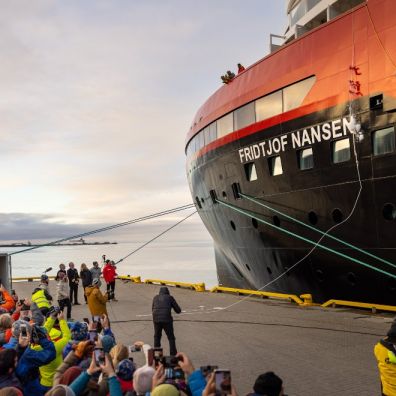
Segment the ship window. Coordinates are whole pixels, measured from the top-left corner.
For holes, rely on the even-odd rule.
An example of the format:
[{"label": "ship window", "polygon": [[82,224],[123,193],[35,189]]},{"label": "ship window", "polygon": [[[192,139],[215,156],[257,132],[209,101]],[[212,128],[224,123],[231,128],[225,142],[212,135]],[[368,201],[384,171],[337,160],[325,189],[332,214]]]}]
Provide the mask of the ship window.
[{"label": "ship window", "polygon": [[280,156],[275,156],[268,159],[269,163],[270,173],[272,176],[281,175],[283,172],[283,170]]},{"label": "ship window", "polygon": [[296,108],[301,105],[303,101],[314,84],[317,77],[313,76],[298,82],[287,87],[283,89],[283,111],[288,111],[292,109]]},{"label": "ship window", "polygon": [[217,139],[217,126],[216,122],[214,122],[209,125],[209,132],[210,140],[211,142]]},{"label": "ship window", "polygon": [[282,90],[276,92],[261,98],[255,101],[255,105],[256,117],[257,122],[271,117],[278,114],[282,114]]},{"label": "ship window", "polygon": [[298,151],[298,159],[299,169],[301,170],[312,169],[314,165],[313,158],[313,151],[312,147],[301,150]]},{"label": "ship window", "polygon": [[244,164],[245,174],[248,181],[253,181],[257,180],[257,174],[256,167],[254,162],[250,162],[252,163],[248,163]]},{"label": "ship window", "polygon": [[373,134],[373,147],[374,155],[379,155],[389,153],[395,151],[395,135],[394,126],[387,128],[375,131]]},{"label": "ship window", "polygon": [[230,113],[217,120],[217,135],[218,137],[222,137],[232,132],[233,132],[233,113]]},{"label": "ship window", "polygon": [[332,142],[332,159],[333,163],[340,163],[344,162],[349,161],[351,157],[350,146],[350,142],[349,138],[345,138],[337,141]]},{"label": "ship window", "polygon": [[203,132],[205,131],[202,131],[198,133],[197,138],[197,144],[196,151],[197,151],[204,147],[204,134]]},{"label": "ship window", "polygon": [[235,130],[238,130],[243,128],[254,123],[255,123],[255,109],[254,102],[253,102],[241,107],[234,111],[234,122]]},{"label": "ship window", "polygon": [[209,127],[207,127],[202,130],[202,133],[204,137],[204,145],[206,145],[210,143]]},{"label": "ship window", "polygon": [[202,208],[199,197],[196,197],[196,202],[199,209],[201,209]]}]

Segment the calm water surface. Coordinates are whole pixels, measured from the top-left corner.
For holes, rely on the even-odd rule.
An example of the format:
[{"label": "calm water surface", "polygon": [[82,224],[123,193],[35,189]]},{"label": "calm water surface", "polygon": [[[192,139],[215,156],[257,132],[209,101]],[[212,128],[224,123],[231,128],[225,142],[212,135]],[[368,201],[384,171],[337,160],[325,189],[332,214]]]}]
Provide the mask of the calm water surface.
[{"label": "calm water surface", "polygon": [[[124,275],[140,276],[144,279],[153,278],[175,281],[194,282],[204,282],[208,288],[217,285],[217,277],[216,273],[213,247],[210,241],[195,242],[194,244],[181,242],[157,242],[142,249],[117,265],[117,274]],[[83,246],[58,246],[41,248],[12,256],[12,265],[13,277],[39,275],[48,267],[54,268],[48,275],[55,275],[60,262],[67,264],[71,261],[74,262],[78,270],[83,262],[90,268],[95,260],[101,263],[103,253],[107,258],[117,261],[139,247],[142,243],[130,242],[122,242],[115,245]],[[24,248],[1,248],[1,252],[14,252]]]}]

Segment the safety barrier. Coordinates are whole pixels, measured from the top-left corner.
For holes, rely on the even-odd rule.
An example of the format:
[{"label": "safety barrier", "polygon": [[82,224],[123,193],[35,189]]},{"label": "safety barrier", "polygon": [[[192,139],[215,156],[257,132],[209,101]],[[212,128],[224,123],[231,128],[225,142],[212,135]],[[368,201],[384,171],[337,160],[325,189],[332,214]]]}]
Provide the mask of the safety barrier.
[{"label": "safety barrier", "polygon": [[[231,288],[227,287],[217,286],[208,291],[214,293],[222,293],[220,292],[235,294],[239,295],[256,296],[263,298],[270,298],[284,300],[293,302],[300,306],[318,306],[324,308],[342,306],[364,309],[370,309],[374,314],[378,311],[391,312],[396,312],[396,306],[385,305],[381,304],[357,302],[332,299],[322,304],[313,303],[312,294],[303,294],[299,296],[290,294],[244,289]],[[166,280],[152,279],[147,279],[143,281],[140,276],[133,276],[128,275],[124,276],[118,276],[117,279],[134,283],[157,284],[162,285],[173,286],[179,288],[185,288],[199,292],[206,292],[205,283],[194,283],[178,282]],[[40,280],[40,276],[33,276],[29,277],[13,277],[12,281],[20,282],[24,281],[31,282]],[[49,276],[50,279],[54,279],[54,276]]]},{"label": "safety barrier", "polygon": [[186,288],[197,291],[198,292],[204,292],[206,291],[205,284],[203,283],[193,283],[177,282],[165,280],[150,279],[146,279],[143,283],[149,284],[153,284],[168,285],[177,287]]},{"label": "safety barrier", "polygon": [[308,304],[297,296],[292,294],[287,294],[271,292],[267,292],[254,290],[242,289],[223,287],[218,286],[211,289],[210,292],[224,292],[236,294],[241,295],[252,295],[259,296],[263,298],[272,298],[293,301],[299,305],[312,305]]},{"label": "safety barrier", "polygon": [[142,283],[141,277],[139,276],[132,276],[129,275],[125,276],[117,276],[117,279],[123,280],[130,281],[134,283]]},{"label": "safety barrier", "polygon": [[359,302],[355,302],[342,300],[338,300],[332,299],[322,304],[321,307],[325,307],[324,308],[328,307],[345,306],[352,307],[370,309],[374,314],[378,311],[385,311],[396,312],[396,306],[392,306],[379,304],[375,304]]}]

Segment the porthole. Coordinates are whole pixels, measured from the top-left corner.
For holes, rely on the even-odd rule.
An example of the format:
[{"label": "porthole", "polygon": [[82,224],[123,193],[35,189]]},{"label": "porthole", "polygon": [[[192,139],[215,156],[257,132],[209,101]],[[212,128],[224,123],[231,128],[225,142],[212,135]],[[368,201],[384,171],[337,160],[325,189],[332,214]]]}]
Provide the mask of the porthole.
[{"label": "porthole", "polygon": [[250,266],[247,264],[245,264],[246,268],[250,271],[251,271]]},{"label": "porthole", "polygon": [[201,198],[201,203],[204,204],[204,198]]},{"label": "porthole", "polygon": [[396,210],[395,206],[391,203],[386,203],[383,207],[382,214],[383,212],[383,217],[387,220],[395,220],[396,218]]},{"label": "porthole", "polygon": [[197,205],[199,208],[200,210],[202,208],[199,197],[196,197],[196,201]]},{"label": "porthole", "polygon": [[231,227],[235,232],[236,228],[235,223],[231,220],[230,223]]},{"label": "porthole", "polygon": [[357,282],[356,276],[353,272],[349,272],[347,275],[347,279],[351,286],[355,286]]},{"label": "porthole", "polygon": [[280,221],[279,217],[275,215],[274,217],[273,215],[273,224],[278,227],[280,227]]},{"label": "porthole", "polygon": [[332,215],[333,221],[336,223],[340,223],[343,219],[343,215],[340,209],[337,208],[333,210]]},{"label": "porthole", "polygon": [[272,275],[270,274],[272,274],[272,269],[268,266],[267,265],[267,270],[268,274]]},{"label": "porthole", "polygon": [[253,227],[257,229],[258,227],[258,221],[254,218],[251,219]]},{"label": "porthole", "polygon": [[313,225],[316,225],[318,221],[318,218],[315,212],[314,211],[310,211],[308,214],[308,218],[309,222]]},{"label": "porthole", "polygon": [[316,269],[315,271],[315,275],[319,282],[323,282],[325,278],[323,271],[320,269]]},{"label": "porthole", "polygon": [[227,193],[224,191],[222,191],[222,197],[225,199],[227,199]]}]

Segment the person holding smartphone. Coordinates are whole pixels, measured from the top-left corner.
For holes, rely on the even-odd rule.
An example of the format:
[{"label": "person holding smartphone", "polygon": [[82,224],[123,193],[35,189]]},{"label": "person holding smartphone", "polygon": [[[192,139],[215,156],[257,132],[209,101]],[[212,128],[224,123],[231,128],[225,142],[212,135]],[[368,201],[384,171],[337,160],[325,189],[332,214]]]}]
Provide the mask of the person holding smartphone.
[{"label": "person holding smartphone", "polygon": [[181,309],[172,295],[171,297],[168,288],[164,286],[160,288],[159,294],[153,298],[152,307],[152,312],[154,328],[154,348],[159,348],[161,345],[162,330],[164,330],[167,336],[169,343],[171,356],[175,356],[177,353],[173,324],[173,318],[171,313],[172,309],[177,313],[181,313]]}]

